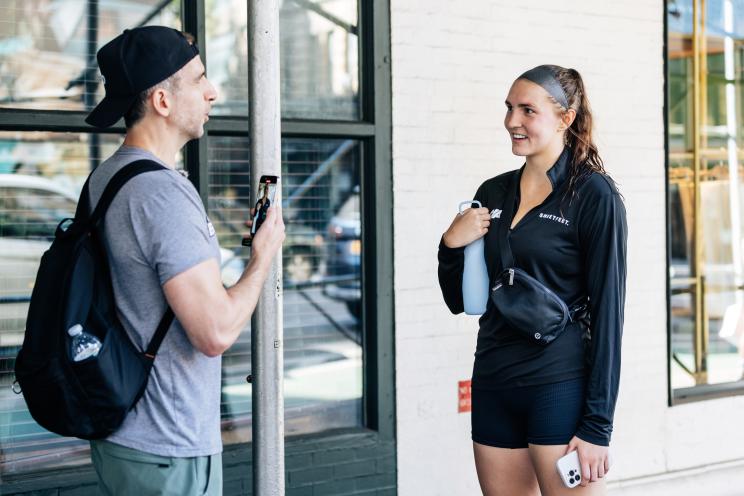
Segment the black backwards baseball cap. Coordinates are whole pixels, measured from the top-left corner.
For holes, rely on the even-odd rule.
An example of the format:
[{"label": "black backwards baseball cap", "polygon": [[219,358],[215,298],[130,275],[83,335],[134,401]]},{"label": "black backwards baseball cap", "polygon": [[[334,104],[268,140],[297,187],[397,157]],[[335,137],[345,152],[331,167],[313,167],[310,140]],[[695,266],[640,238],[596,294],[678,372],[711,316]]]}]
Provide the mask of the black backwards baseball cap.
[{"label": "black backwards baseball cap", "polygon": [[86,118],[88,124],[103,128],[113,125],[130,109],[136,98],[140,93],[173,75],[200,53],[197,46],[189,42],[180,31],[168,27],[158,26],[148,26],[126,30],[101,48],[97,53],[97,60],[104,82],[105,96]]}]

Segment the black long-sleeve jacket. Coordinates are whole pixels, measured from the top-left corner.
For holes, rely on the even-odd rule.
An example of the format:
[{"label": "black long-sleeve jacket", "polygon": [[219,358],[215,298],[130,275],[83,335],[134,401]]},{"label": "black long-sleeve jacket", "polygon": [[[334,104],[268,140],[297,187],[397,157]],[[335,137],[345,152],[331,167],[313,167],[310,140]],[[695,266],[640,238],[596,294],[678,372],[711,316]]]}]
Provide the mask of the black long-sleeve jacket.
[{"label": "black long-sleeve jacket", "polygon": [[[547,174],[554,189],[542,204],[528,212],[508,234],[516,266],[525,270],[555,292],[569,305],[589,296],[590,310],[590,340],[581,324],[570,324],[556,340],[546,347],[534,344],[509,327],[489,300],[486,311],[480,319],[472,382],[473,388],[490,389],[551,383],[587,376],[587,393],[583,418],[576,435],[586,441],[599,445],[609,445],[619,382],[625,295],[627,223],[623,201],[612,180],[602,174],[594,173],[580,182],[573,198],[566,196],[570,151],[568,147]],[[486,262],[491,279],[502,270],[498,246],[497,223],[512,221],[500,218],[509,184],[515,174],[517,182],[521,176],[521,169],[494,177],[481,185],[475,196],[491,213],[491,224],[484,243]],[[455,314],[463,312],[462,287],[464,248],[452,249],[439,243],[439,282],[447,306]],[[519,193],[513,211],[518,211]]]}]

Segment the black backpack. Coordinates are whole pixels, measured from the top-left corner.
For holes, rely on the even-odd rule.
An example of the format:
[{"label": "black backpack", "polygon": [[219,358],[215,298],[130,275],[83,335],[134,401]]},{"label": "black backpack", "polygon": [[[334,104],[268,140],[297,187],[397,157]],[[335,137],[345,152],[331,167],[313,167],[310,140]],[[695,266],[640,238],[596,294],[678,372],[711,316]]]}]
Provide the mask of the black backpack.
[{"label": "black backpack", "polygon": [[[139,174],[166,169],[154,161],[140,160],[126,166],[116,173],[107,185],[95,209],[91,215],[88,189],[89,177],[82,190],[74,219],[64,219],[56,229],[54,241],[42,257],[31,298],[23,344],[15,363],[15,374],[32,417],[43,427],[57,434],[88,439],[102,439],[114,432],[144,393],[155,356],[174,317],[172,310],[168,308],[145,352],[139,351],[131,341],[118,319],[106,252],[102,241],[104,216],[115,195],[126,182]],[[71,340],[66,331],[75,324],[82,324],[84,331],[96,336],[102,343],[99,355],[74,363],[71,354]]]}]

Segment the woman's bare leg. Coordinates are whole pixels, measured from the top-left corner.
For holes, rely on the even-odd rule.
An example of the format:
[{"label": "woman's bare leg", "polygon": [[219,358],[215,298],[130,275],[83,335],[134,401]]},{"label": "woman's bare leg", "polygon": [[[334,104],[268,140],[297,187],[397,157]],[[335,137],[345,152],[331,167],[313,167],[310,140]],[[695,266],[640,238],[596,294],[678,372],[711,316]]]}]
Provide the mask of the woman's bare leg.
[{"label": "woman's bare leg", "polygon": [[517,449],[496,448],[473,442],[476,468],[480,485],[484,496],[511,496],[515,495],[534,496],[540,495],[537,477],[527,448]]}]

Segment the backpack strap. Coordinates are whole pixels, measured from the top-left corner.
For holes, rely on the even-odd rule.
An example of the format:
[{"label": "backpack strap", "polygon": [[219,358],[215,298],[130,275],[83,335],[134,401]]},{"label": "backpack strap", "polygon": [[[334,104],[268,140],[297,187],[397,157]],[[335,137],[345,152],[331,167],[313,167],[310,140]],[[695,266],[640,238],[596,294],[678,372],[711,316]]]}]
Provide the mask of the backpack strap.
[{"label": "backpack strap", "polygon": [[[104,217],[107,210],[119,190],[131,179],[142,173],[161,170],[166,170],[167,168],[152,160],[144,159],[135,161],[125,166],[116,173],[107,185],[96,206],[89,218],[90,226],[93,227]],[[87,204],[89,201],[87,188],[90,177],[84,186],[83,190]]]},{"label": "backpack strap", "polygon": [[78,201],[74,218],[76,221],[80,221],[84,220],[88,218],[90,214],[90,208],[89,185],[91,175],[89,174],[85,182],[83,187]]},{"label": "backpack strap", "polygon": [[[108,183],[93,212],[90,215],[88,186],[90,175],[81,192],[81,197],[76,214],[76,218],[85,218],[77,216],[82,214],[87,218],[89,228],[94,228],[104,217],[107,210],[117,193],[128,181],[141,174],[161,170],[166,170],[167,168],[152,160],[145,159],[135,161],[125,166],[116,173]],[[148,358],[153,361],[174,318],[173,310],[168,306],[144,354]]]},{"label": "backpack strap", "polygon": [[157,353],[174,318],[174,314],[172,309],[169,305],[165,314],[161,320],[156,331],[147,348],[144,355],[153,361]]}]

